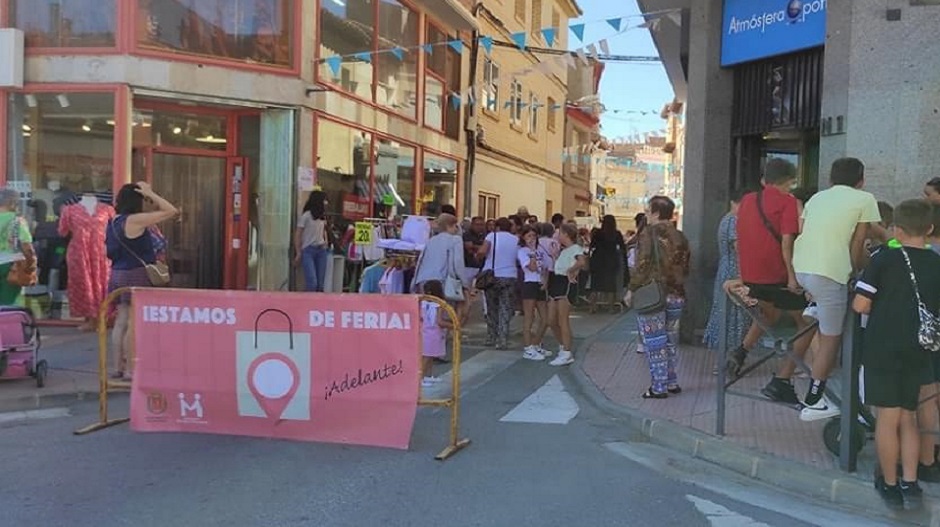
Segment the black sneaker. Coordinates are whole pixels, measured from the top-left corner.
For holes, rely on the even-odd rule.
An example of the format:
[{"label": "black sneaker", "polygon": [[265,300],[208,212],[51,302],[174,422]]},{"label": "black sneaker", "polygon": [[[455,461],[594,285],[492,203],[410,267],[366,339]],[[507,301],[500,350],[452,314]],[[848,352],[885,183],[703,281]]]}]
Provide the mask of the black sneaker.
[{"label": "black sneaker", "polygon": [[761,391],[763,395],[772,401],[795,406],[801,404],[793,385],[789,380],[776,377],[773,377]]},{"label": "black sneaker", "polygon": [[883,476],[878,476],[875,480],[875,488],[885,502],[888,507],[894,509],[903,509],[904,505],[904,497],[898,484],[888,486],[885,482]]},{"label": "black sneaker", "polygon": [[929,465],[918,464],[917,476],[919,481],[920,480],[932,483],[940,483],[940,464],[936,460],[933,464]]},{"label": "black sneaker", "polygon": [[912,509],[920,507],[923,501],[923,491],[917,481],[911,482],[900,481],[898,487],[903,497],[904,505],[908,508]]}]

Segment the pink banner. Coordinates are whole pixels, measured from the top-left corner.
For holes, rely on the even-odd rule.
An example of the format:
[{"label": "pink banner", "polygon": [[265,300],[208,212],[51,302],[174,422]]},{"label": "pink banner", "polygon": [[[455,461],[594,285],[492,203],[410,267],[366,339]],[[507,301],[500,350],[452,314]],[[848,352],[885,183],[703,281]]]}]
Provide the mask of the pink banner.
[{"label": "pink banner", "polygon": [[416,296],[341,295],[188,290],[144,288],[133,291],[136,340],[136,361],[131,400],[131,428],[140,432],[195,432],[408,448],[419,396],[420,313]]}]

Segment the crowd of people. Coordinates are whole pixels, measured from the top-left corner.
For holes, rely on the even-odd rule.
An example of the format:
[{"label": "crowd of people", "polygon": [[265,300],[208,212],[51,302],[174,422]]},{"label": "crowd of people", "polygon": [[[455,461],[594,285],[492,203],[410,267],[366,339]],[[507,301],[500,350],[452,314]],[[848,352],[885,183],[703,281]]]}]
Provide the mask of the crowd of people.
[{"label": "crowd of people", "polygon": [[[797,178],[795,166],[783,159],[770,159],[766,164],[760,190],[732,195],[730,211],[717,228],[720,256],[713,308],[703,342],[710,348],[717,348],[719,331],[725,330],[731,348],[727,365],[729,376],[739,375],[762,336],[761,326],[736,304],[717,302],[726,291],[756,304],[762,317],[771,324],[788,317],[803,336],[794,342],[792,355],[782,359],[761,393],[770,400],[799,407],[801,420],[812,421],[838,416],[841,409],[826,395],[826,381],[836,365],[844,330],[852,328],[854,317],[847,316],[850,309],[861,315],[862,336],[863,402],[876,410],[875,436],[879,465],[874,485],[889,505],[898,507],[920,503],[922,491],[917,481],[940,482],[940,464],[937,460],[937,435],[940,422],[940,318],[940,177],[927,182],[921,198],[906,200],[894,207],[864,190],[865,166],[858,158],[843,158],[832,163],[829,188],[815,193],[793,188]],[[792,379],[813,346],[813,353],[808,362],[809,385],[803,398],[797,395]],[[728,305],[731,312],[722,312],[721,305]]]}]

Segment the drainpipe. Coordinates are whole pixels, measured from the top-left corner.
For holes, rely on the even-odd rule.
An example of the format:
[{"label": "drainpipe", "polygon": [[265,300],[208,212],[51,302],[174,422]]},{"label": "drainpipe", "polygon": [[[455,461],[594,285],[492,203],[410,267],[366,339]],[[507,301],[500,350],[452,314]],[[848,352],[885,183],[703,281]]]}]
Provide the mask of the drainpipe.
[{"label": "drainpipe", "polygon": [[[477,131],[474,117],[478,108],[475,100],[465,115],[465,130],[467,153],[465,180],[463,215],[467,217],[472,216],[472,192],[475,167],[475,160],[477,148]],[[473,31],[470,49],[469,83],[470,87],[475,85],[480,44],[479,42],[480,34],[478,29]],[[472,11],[473,18],[477,19],[483,6],[482,0],[477,0]],[[475,90],[478,97],[480,90]]]}]

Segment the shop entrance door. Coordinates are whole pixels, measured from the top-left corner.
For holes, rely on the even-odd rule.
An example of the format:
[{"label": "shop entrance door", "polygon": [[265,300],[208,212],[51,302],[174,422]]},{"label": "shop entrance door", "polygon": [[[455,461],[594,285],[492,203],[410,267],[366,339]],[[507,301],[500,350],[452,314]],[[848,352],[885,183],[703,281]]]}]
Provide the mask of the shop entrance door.
[{"label": "shop entrance door", "polygon": [[179,208],[182,213],[177,220],[162,226],[167,239],[167,262],[170,268],[174,287],[187,288],[220,289],[225,286],[225,238],[227,230],[225,208],[227,159],[223,157],[209,157],[161,153],[153,153],[152,180],[154,190]]}]

